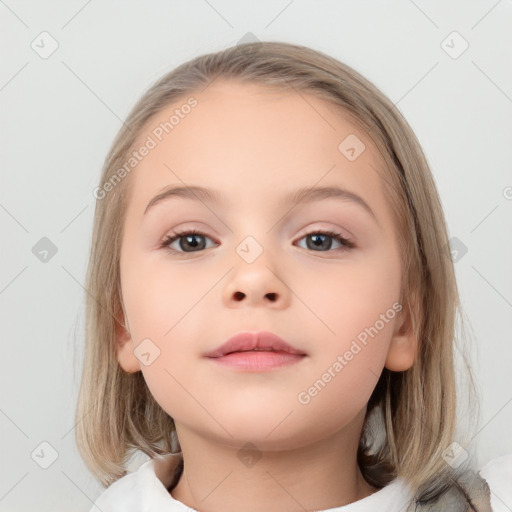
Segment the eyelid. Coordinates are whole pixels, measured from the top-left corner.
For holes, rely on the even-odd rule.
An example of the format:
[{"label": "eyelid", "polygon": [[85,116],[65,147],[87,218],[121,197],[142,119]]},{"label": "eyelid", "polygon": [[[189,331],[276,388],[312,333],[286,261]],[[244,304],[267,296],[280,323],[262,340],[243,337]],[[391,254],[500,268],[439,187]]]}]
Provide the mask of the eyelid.
[{"label": "eyelid", "polygon": [[[305,228],[301,233],[295,240],[298,240],[308,235],[321,232],[327,233],[328,232],[334,233],[334,232],[348,241],[355,242],[355,238],[351,232],[346,229],[343,229],[338,226],[334,226],[330,225],[331,226],[324,225],[324,226],[309,228]],[[320,226],[323,222],[319,222]]]}]

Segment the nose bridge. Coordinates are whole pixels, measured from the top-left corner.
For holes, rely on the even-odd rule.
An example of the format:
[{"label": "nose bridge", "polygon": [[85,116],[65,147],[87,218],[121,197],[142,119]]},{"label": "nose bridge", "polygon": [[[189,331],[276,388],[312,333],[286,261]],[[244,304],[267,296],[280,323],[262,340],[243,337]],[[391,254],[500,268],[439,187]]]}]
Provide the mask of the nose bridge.
[{"label": "nose bridge", "polygon": [[[269,226],[269,220],[263,211],[255,218],[250,216],[255,214],[244,215],[242,212],[231,227],[234,241],[234,264],[237,265],[241,260],[250,267],[258,267],[262,265],[271,267],[278,266],[278,262],[277,258],[278,254],[275,237],[277,231]],[[259,265],[254,265],[257,261]]]}]

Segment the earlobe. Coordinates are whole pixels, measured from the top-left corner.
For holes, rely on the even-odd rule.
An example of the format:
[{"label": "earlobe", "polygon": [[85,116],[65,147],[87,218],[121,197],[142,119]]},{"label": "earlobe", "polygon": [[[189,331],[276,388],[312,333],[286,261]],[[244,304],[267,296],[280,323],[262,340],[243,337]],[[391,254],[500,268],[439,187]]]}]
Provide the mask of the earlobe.
[{"label": "earlobe", "polygon": [[140,370],[140,362],[136,357],[134,353],[134,344],[131,336],[127,328],[125,327],[124,316],[122,315],[116,319],[116,326],[115,330],[116,344],[116,357],[122,369],[129,373],[134,373]]},{"label": "earlobe", "polygon": [[385,367],[392,371],[405,371],[412,367],[415,359],[416,351],[413,344],[410,341],[393,337],[391,342],[385,362]]},{"label": "earlobe", "polygon": [[416,358],[418,349],[418,340],[413,328],[412,316],[410,311],[402,313],[406,316],[404,320],[398,318],[395,331],[392,337],[385,362],[385,366],[388,370],[395,371],[405,371],[412,367]]}]

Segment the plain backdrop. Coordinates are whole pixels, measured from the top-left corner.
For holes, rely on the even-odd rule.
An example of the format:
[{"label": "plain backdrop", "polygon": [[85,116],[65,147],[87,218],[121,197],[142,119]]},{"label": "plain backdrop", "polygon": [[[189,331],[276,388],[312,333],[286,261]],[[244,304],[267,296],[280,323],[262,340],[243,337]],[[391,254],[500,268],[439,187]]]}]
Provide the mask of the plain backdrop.
[{"label": "plain backdrop", "polygon": [[436,179],[457,256],[455,265],[464,312],[471,325],[474,370],[481,399],[480,421],[474,440],[479,467],[496,456],[512,452],[512,271],[512,66],[512,3],[508,1],[279,1],[239,2],[222,0],[160,1],[67,0],[46,2],[2,0],[0,4],[0,105],[1,175],[0,198],[1,245],[0,282],[1,340],[1,395],[0,406],[1,450],[0,511],[88,511],[101,489],[80,459],[74,440],[74,416],[82,363],[84,282],[95,204],[93,194],[107,150],[132,105],[153,81],[179,64],[200,54],[222,49],[251,37],[302,44],[332,55],[362,73],[395,102],[419,138]]}]

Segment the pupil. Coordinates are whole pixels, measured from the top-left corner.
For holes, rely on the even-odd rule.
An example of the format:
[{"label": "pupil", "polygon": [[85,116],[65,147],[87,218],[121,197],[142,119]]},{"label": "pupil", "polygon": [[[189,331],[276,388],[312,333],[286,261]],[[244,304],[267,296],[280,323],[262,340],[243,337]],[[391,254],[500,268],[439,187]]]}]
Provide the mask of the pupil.
[{"label": "pupil", "polygon": [[[320,234],[314,234],[310,236],[313,240],[313,247],[320,248],[328,249],[331,247],[332,243],[331,237],[329,236],[324,235]],[[327,240],[327,244],[323,245],[326,240]]]},{"label": "pupil", "polygon": [[[185,239],[187,245],[188,243],[190,248],[191,247],[195,249],[199,248],[200,249],[204,248],[204,240],[202,244],[198,242],[197,243],[197,238],[202,238],[202,236],[200,235],[188,235],[184,237],[183,236],[182,240]],[[186,249],[183,244],[181,240],[180,242],[180,246],[182,250]]]}]

